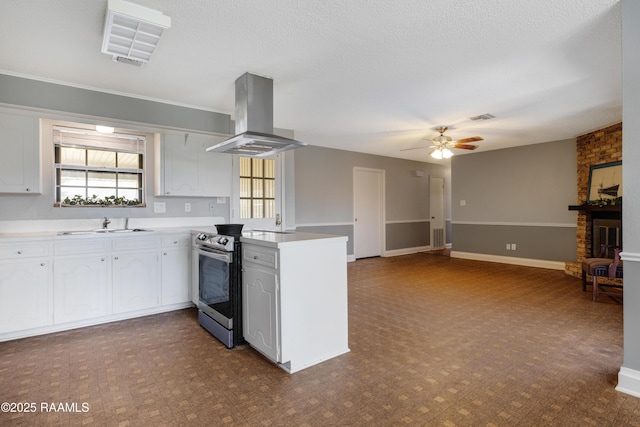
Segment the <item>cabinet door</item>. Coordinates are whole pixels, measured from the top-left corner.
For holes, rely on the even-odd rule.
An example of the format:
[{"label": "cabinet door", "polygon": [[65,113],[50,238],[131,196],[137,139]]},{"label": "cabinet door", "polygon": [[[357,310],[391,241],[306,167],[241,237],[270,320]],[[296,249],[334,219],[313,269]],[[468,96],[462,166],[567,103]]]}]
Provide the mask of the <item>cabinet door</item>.
[{"label": "cabinet door", "polygon": [[0,193],[40,193],[40,157],[38,127],[38,120],[33,117],[0,113]]},{"label": "cabinet door", "polygon": [[108,296],[108,263],[106,255],[90,255],[85,257],[62,258],[54,260],[54,324],[87,319],[109,315]]},{"label": "cabinet door", "polygon": [[177,133],[166,133],[160,146],[162,163],[158,172],[160,177],[159,187],[156,191],[156,195],[163,196],[229,197],[231,191],[231,156],[223,153],[207,153],[206,148],[222,140],[224,138],[191,134]]},{"label": "cabinet door", "polygon": [[245,340],[272,361],[279,362],[280,354],[279,313],[277,289],[277,274],[249,267],[245,265],[243,273],[243,330]]},{"label": "cabinet door", "polygon": [[161,281],[162,279],[161,297],[162,305],[189,302],[189,288],[190,284],[189,279],[189,270],[190,266],[189,257],[189,248],[183,248],[179,249],[163,249],[161,259]]},{"label": "cabinet door", "polygon": [[48,322],[49,265],[47,260],[32,259],[25,261],[14,261],[10,263],[0,263],[0,333],[10,332],[45,326]]},{"label": "cabinet door", "polygon": [[112,256],[113,296],[113,313],[122,313],[154,307],[159,305],[159,296],[160,288],[158,260],[157,252],[126,253]]}]

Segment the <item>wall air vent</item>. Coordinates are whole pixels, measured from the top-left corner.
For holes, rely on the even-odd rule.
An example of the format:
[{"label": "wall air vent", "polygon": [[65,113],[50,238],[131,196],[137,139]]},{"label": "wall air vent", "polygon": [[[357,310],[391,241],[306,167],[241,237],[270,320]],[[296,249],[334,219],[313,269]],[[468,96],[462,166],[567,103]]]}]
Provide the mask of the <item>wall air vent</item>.
[{"label": "wall air vent", "polygon": [[495,116],[491,114],[487,113],[486,114],[478,115],[479,116],[470,117],[469,119],[474,121],[481,120],[489,120],[495,118]]},{"label": "wall air vent", "polygon": [[108,4],[105,22],[102,47],[101,52],[112,55],[114,61],[126,63],[142,67],[151,57],[164,31],[171,27],[171,19],[160,12],[122,0],[108,0]]}]

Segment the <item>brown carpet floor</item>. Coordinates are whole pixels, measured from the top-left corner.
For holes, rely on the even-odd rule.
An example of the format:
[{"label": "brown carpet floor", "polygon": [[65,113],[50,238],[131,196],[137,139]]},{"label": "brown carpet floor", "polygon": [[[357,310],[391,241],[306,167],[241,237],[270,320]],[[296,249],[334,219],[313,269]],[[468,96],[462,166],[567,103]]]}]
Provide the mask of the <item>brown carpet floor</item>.
[{"label": "brown carpet floor", "polygon": [[[36,403],[36,413],[0,413],[0,426],[67,425],[114,426],[216,426],[220,425],[265,426],[421,425],[436,426],[640,426],[640,399],[614,391],[622,360],[622,306],[604,297],[602,303],[591,302],[591,294],[582,292],[579,280],[557,271],[464,260],[424,253],[397,257],[359,260],[349,264],[349,353],[291,375],[274,366],[247,345],[228,350],[198,325],[195,308],[9,342],[0,343],[0,402]],[[64,404],[77,411],[59,411]],[[41,410],[43,401],[50,410]]]}]

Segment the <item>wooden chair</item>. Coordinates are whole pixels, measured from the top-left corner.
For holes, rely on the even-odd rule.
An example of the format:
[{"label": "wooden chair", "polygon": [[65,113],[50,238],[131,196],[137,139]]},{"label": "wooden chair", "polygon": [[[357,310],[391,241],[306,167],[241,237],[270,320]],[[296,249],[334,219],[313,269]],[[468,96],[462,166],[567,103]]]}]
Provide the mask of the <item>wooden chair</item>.
[{"label": "wooden chair", "polygon": [[593,276],[593,301],[597,302],[600,295],[622,298],[622,291],[623,287],[622,280],[610,280],[602,281],[603,278],[612,279],[623,279],[623,262],[619,259],[620,249],[616,247],[613,261],[605,268],[595,268]]},{"label": "wooden chair", "polygon": [[614,257],[606,257],[613,250],[615,255],[615,250],[620,248],[614,245],[601,244],[600,257],[596,258],[587,258],[582,261],[582,289],[584,293],[588,284],[587,277],[591,275],[593,281],[594,272],[598,272],[601,276],[605,276],[609,273],[602,274],[603,271],[607,271],[610,264],[614,261]]}]

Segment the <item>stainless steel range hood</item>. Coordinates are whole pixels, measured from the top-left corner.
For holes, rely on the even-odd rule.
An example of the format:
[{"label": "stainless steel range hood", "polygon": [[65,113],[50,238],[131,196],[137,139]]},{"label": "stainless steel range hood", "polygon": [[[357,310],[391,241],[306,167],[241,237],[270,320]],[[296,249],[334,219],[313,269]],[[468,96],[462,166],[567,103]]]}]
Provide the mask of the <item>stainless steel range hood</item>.
[{"label": "stainless steel range hood", "polygon": [[235,131],[236,135],[222,142],[207,148],[206,151],[239,154],[249,157],[266,157],[277,153],[307,145],[308,144],[273,134],[273,79],[246,73],[235,81],[235,95],[236,99],[235,112]]}]

